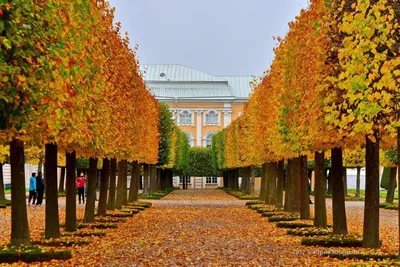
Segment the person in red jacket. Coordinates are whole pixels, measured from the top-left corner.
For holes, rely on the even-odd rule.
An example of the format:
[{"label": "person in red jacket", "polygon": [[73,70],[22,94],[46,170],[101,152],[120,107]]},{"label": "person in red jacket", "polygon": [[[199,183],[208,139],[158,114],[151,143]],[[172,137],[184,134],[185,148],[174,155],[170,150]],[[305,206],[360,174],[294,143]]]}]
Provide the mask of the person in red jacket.
[{"label": "person in red jacket", "polygon": [[84,192],[86,183],[86,178],[82,172],[79,177],[76,178],[76,186],[78,190],[79,205],[80,203],[81,205],[81,197],[84,205],[85,202]]}]

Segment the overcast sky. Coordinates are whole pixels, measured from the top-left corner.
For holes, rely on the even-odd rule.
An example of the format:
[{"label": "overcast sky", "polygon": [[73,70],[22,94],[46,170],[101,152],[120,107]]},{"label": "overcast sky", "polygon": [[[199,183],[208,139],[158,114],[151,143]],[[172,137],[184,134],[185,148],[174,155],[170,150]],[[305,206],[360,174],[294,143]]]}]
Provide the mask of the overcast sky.
[{"label": "overcast sky", "polygon": [[112,6],[116,7],[116,21],[122,22],[123,32],[128,31],[132,46],[139,44],[138,56],[141,64],[182,64],[213,75],[261,75],[269,66],[273,58],[273,48],[276,44],[272,37],[277,36],[284,36],[288,29],[288,22],[292,21],[299,14],[301,9],[308,6],[308,0],[109,0]]}]

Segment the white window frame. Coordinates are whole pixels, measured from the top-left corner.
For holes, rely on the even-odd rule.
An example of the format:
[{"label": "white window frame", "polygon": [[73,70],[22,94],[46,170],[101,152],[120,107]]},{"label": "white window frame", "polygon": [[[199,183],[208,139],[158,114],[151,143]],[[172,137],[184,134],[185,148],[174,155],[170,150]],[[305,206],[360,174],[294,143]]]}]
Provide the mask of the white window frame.
[{"label": "white window frame", "polygon": [[[192,112],[188,110],[184,109],[186,110],[181,110],[178,114],[178,123],[179,125],[190,126],[194,126],[194,112]],[[185,123],[187,122],[183,123],[181,120],[181,115],[191,115],[191,123]],[[184,114],[185,113],[187,114]]]},{"label": "white window frame", "polygon": [[190,132],[186,131],[184,131],[184,134],[188,137],[189,145],[190,147],[194,147],[194,141],[195,141],[194,137]]},{"label": "white window frame", "polygon": [[[221,117],[221,112],[219,112],[216,110],[210,110],[206,112],[204,112],[204,125],[208,125],[219,126],[221,121],[220,115]],[[217,114],[217,122],[215,123],[211,123],[207,122],[207,115],[210,115],[210,113],[215,113],[216,116]]]},{"label": "white window frame", "polygon": [[203,143],[203,147],[207,147],[207,141],[209,136],[212,135],[211,138],[211,144],[210,148],[212,145],[212,136],[213,136],[217,133],[213,131],[211,131],[205,134],[207,135],[204,136]]},{"label": "white window frame", "polygon": [[206,177],[206,184],[210,184],[214,185],[218,184],[218,177]]},{"label": "white window frame", "polygon": [[[179,184],[181,184],[182,186],[183,182],[183,177],[179,177]],[[191,177],[186,177],[187,179],[187,184],[191,184]]]}]

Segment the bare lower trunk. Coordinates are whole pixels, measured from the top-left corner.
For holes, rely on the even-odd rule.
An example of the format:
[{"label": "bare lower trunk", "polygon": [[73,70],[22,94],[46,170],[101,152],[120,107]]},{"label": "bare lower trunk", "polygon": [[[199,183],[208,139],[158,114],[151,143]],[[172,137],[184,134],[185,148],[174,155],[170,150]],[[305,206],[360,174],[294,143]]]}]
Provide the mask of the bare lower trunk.
[{"label": "bare lower trunk", "polygon": [[391,167],[390,170],[390,174],[388,187],[386,199],[386,203],[393,203],[394,199],[395,190],[396,186],[396,181],[397,167]]},{"label": "bare lower trunk", "polygon": [[150,192],[149,183],[149,166],[148,164],[144,164],[143,168],[144,168],[143,186],[143,194],[145,195],[149,193]]},{"label": "bare lower trunk", "polygon": [[140,172],[140,165],[136,162],[132,162],[131,180],[130,184],[129,197],[129,202],[133,202],[137,201],[138,197],[139,184]]},{"label": "bare lower trunk", "polygon": [[305,156],[301,156],[300,159],[300,211],[300,218],[303,219],[310,219],[310,210],[309,195],[308,170],[307,161],[307,157]]},{"label": "bare lower trunk", "polygon": [[126,160],[125,159],[124,168],[123,185],[122,199],[122,203],[123,205],[127,205],[128,203],[128,193],[127,180],[128,164]]},{"label": "bare lower trunk", "polygon": [[46,194],[45,217],[45,238],[56,238],[60,237],[60,230],[59,217],[58,202],[57,179],[57,145],[53,144],[46,144],[45,149],[45,182]]},{"label": "bare lower trunk", "polygon": [[261,174],[261,179],[260,192],[259,199],[263,201],[266,199],[266,175],[267,163],[263,163],[262,165]]},{"label": "bare lower trunk", "polygon": [[66,202],[65,225],[65,231],[77,231],[76,222],[76,183],[75,179],[76,161],[76,155],[75,151],[71,153],[66,152]]},{"label": "bare lower trunk", "polygon": [[277,163],[275,162],[270,162],[266,164],[266,194],[265,192],[266,198],[266,204],[273,205],[277,204],[276,203],[276,190],[277,170]]},{"label": "bare lower trunk", "polygon": [[125,162],[127,161],[121,160],[118,164],[118,171],[117,190],[116,201],[115,208],[117,209],[121,209],[123,204],[123,197],[124,185],[124,181],[125,167],[126,169]]},{"label": "bare lower trunk", "polygon": [[336,234],[347,234],[347,223],[345,205],[344,187],[343,180],[343,165],[342,150],[337,148],[331,150],[332,163],[332,167],[331,171],[332,173],[331,177],[332,181],[332,195],[333,217],[333,232]]},{"label": "bare lower trunk", "polygon": [[154,165],[150,165],[150,193],[153,193],[157,191],[156,172],[156,167]]},{"label": "bare lower trunk", "polygon": [[107,209],[110,210],[115,210],[116,191],[116,167],[117,163],[115,158],[112,158],[110,164],[110,182],[108,198]]},{"label": "bare lower trunk", "polygon": [[84,221],[87,222],[93,222],[95,218],[95,210],[96,192],[97,170],[97,168],[98,158],[93,158],[92,156],[89,160],[88,182],[87,189],[87,199],[85,208]]},{"label": "bare lower trunk", "polygon": [[379,140],[377,137],[375,143],[371,141],[367,136],[366,138],[366,180],[365,195],[364,216],[363,239],[363,247],[372,248],[377,248],[380,246],[379,239],[379,199],[380,195],[379,190]]},{"label": "bare lower trunk", "polygon": [[97,214],[101,216],[105,216],[106,214],[107,195],[109,179],[110,175],[110,160],[107,158],[103,158],[103,164],[101,173],[100,190],[99,201]]},{"label": "bare lower trunk", "polygon": [[347,196],[348,196],[347,183],[347,168],[345,167],[343,167],[343,177],[344,191],[344,195]]},{"label": "bare lower trunk", "polygon": [[28,222],[26,202],[25,179],[24,165],[25,163],[24,149],[24,145],[23,141],[14,138],[10,144],[10,153],[11,175],[11,200],[12,198],[11,207],[11,244],[16,245],[29,245],[31,242]]},{"label": "bare lower trunk", "polygon": [[300,159],[298,156],[297,158],[289,159],[288,162],[288,171],[286,188],[285,197],[285,203],[284,207],[285,211],[296,212],[300,212],[300,176],[301,168]]},{"label": "bare lower trunk", "polygon": [[284,174],[284,160],[282,160],[278,162],[277,167],[277,179],[276,198],[276,206],[279,207],[283,207],[283,192]]},{"label": "bare lower trunk", "polygon": [[64,191],[65,175],[66,168],[65,167],[61,167],[61,175],[59,183],[59,189],[58,191],[62,193],[64,193],[65,189]]},{"label": "bare lower trunk", "polygon": [[324,151],[320,152],[315,152],[315,180],[314,199],[315,207],[314,226],[318,227],[327,228],[327,218],[326,201],[325,197],[326,193],[326,175],[324,165]]}]

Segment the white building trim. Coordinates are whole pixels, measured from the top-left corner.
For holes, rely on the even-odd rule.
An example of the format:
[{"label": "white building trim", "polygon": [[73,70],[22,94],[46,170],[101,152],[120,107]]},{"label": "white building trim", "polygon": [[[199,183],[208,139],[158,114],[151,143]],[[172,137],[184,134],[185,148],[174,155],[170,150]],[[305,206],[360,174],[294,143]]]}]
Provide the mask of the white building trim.
[{"label": "white building trim", "polygon": [[[204,121],[204,125],[207,126],[220,126],[221,120],[222,119],[220,117],[221,113],[214,109],[211,109],[204,112],[204,118],[203,116]],[[217,123],[208,123],[206,119],[207,115],[211,114],[209,113],[216,113],[217,117]]]},{"label": "white building trim", "polygon": [[[178,126],[194,126],[194,112],[187,109],[180,109],[182,110],[178,110],[177,118],[178,120]],[[184,115],[184,113],[189,113],[191,116],[191,123],[185,123],[181,122],[181,120],[180,115]]]},{"label": "white building trim", "polygon": [[197,146],[200,147],[201,147],[202,133],[202,115],[203,111],[196,111],[197,115],[197,127],[196,131],[197,137]]},{"label": "white building trim", "polygon": [[230,124],[232,121],[232,110],[226,110],[222,113],[224,113],[224,128],[225,128],[230,125]]}]

